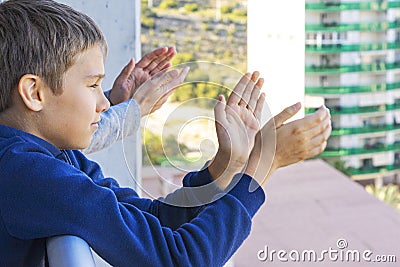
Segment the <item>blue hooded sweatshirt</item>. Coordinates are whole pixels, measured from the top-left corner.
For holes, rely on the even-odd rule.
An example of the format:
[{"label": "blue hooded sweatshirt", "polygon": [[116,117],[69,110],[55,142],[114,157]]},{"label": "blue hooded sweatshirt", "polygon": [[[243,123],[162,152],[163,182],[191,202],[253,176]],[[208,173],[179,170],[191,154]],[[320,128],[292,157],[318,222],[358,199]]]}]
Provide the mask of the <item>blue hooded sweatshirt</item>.
[{"label": "blue hooded sweatshirt", "polygon": [[[249,234],[252,218],[265,199],[264,191],[259,187],[253,192],[249,192],[249,186],[253,181],[251,177],[243,174],[235,176],[236,183],[227,192],[217,191],[214,195],[220,195],[216,201],[196,207],[179,207],[167,204],[164,199],[152,200],[139,197],[135,191],[129,188],[121,188],[114,179],[104,177],[98,164],[89,160],[79,151],[60,150],[51,144],[35,136],[11,127],[0,125],[0,266],[40,266],[46,260],[45,238],[61,235],[73,235],[84,239],[101,257],[114,266],[222,266],[233,254]],[[197,172],[192,172],[186,175],[183,181],[184,187],[195,187],[210,183],[212,179],[207,169]],[[170,196],[184,201],[194,197],[184,190],[178,190]]]}]

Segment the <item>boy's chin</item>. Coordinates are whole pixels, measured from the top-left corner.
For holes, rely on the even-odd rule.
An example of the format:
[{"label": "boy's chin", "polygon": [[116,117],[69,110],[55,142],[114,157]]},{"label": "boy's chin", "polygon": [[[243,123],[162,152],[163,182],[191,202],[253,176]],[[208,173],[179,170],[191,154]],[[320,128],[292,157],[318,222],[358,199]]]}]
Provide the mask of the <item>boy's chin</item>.
[{"label": "boy's chin", "polygon": [[[89,147],[93,138],[94,133],[89,137],[83,138],[80,140],[79,141],[81,142],[74,142],[73,144],[69,144],[69,146],[68,147],[60,148],[59,146],[59,149],[70,150],[83,150]],[[85,140],[82,140],[83,139]]]},{"label": "boy's chin", "polygon": [[69,150],[83,150],[89,147],[89,146],[91,142],[92,138],[91,137],[88,141],[84,142],[76,143],[72,145],[68,148],[64,148],[64,149]]}]

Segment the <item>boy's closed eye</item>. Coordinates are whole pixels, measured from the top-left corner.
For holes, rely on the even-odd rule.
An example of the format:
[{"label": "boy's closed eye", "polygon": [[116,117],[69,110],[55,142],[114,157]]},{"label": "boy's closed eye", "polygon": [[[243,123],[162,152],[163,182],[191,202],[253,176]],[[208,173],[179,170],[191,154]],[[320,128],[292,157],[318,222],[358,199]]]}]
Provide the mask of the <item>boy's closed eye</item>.
[{"label": "boy's closed eye", "polygon": [[87,76],[88,84],[91,84],[88,86],[95,89],[100,88],[101,88],[101,84],[105,76],[104,74],[100,74],[96,75],[91,75]]},{"label": "boy's closed eye", "polygon": [[100,86],[101,88],[101,84],[94,84],[89,87],[91,87],[95,89],[99,88]]}]

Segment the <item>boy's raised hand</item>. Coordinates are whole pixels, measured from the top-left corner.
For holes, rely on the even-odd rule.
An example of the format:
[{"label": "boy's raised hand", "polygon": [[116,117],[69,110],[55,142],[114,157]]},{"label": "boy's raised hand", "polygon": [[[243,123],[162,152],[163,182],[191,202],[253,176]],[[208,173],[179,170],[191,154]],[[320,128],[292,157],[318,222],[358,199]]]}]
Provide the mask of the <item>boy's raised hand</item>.
[{"label": "boy's raised hand", "polygon": [[[277,169],[318,155],[326,149],[327,141],[331,132],[331,117],[328,109],[324,106],[318,109],[315,113],[308,115],[301,119],[296,120],[286,124],[283,123],[292,117],[299,111],[301,107],[300,102],[285,109],[266,124],[256,136],[255,144],[246,167],[245,172],[254,178],[259,184],[263,186],[271,174]],[[269,144],[273,143],[271,138],[276,138],[276,147]]]},{"label": "boy's raised hand", "polygon": [[175,88],[181,84],[182,84],[190,68],[185,66],[183,69],[164,70],[155,75],[150,79],[139,87],[136,91],[133,97],[137,102],[140,107],[142,117],[143,116],[147,115],[157,110],[167,101],[169,96],[173,93]]},{"label": "boy's raised hand", "polygon": [[[171,66],[170,60],[176,55],[176,51],[174,47],[162,47],[164,48],[159,48],[147,54],[136,64],[132,58],[129,62],[123,69],[114,82],[110,95],[111,102],[115,105],[130,99],[136,92],[139,87],[151,78],[161,71],[165,70]],[[149,90],[154,90],[158,88],[149,88]]]},{"label": "boy's raised hand", "polygon": [[216,129],[219,145],[217,153],[208,168],[209,172],[216,182],[219,187],[224,189],[231,182],[233,175],[241,170],[247,161],[254,144],[254,139],[256,134],[260,128],[260,118],[263,105],[265,98],[265,94],[260,94],[260,90],[263,84],[263,79],[259,77],[259,73],[255,71],[252,75],[248,73],[244,75],[234,89],[226,102],[223,96],[219,96],[219,101],[214,109],[216,124]]}]

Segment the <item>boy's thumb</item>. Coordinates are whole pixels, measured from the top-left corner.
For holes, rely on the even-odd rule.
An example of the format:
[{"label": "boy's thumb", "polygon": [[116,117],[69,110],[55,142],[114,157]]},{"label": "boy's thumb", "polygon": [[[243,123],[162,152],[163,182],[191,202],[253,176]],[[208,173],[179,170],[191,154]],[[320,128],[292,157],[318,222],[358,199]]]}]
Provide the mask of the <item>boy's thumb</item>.
[{"label": "boy's thumb", "polygon": [[226,101],[224,96],[223,95],[219,95],[218,100],[214,108],[214,112],[216,121],[219,122],[224,119],[224,114],[226,105]]},{"label": "boy's thumb", "polygon": [[129,76],[133,71],[135,67],[136,63],[135,65],[135,60],[132,58],[131,58],[127,65],[123,68],[122,72],[125,76]]},{"label": "boy's thumb", "polygon": [[283,123],[292,117],[299,111],[301,107],[301,103],[299,102],[298,102],[297,103],[293,105],[286,108],[274,117],[275,127],[275,128],[279,128]]}]

